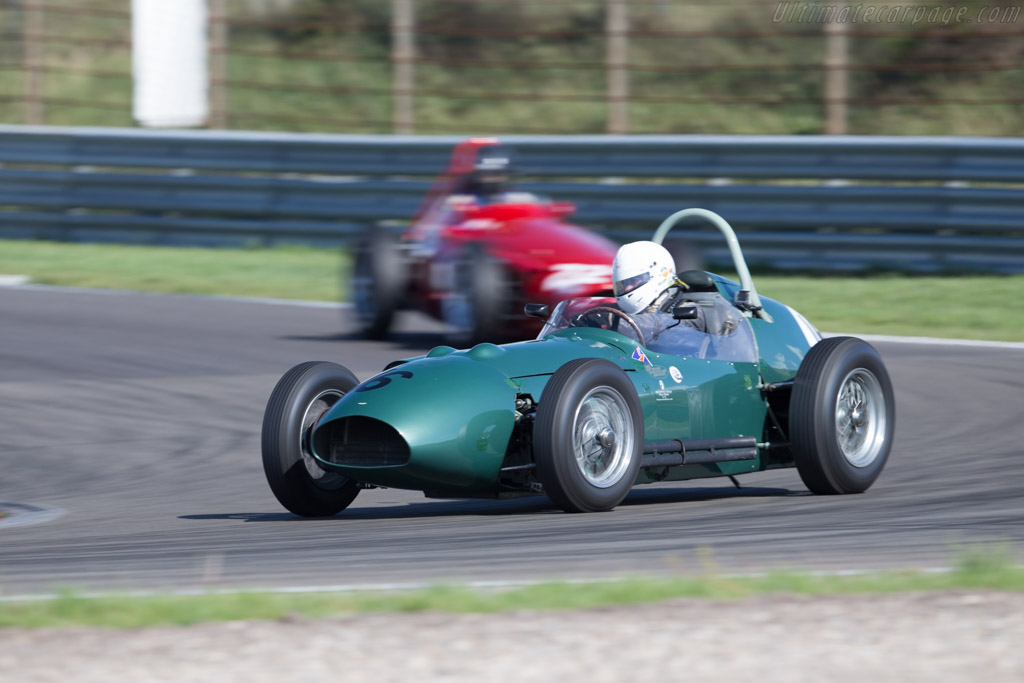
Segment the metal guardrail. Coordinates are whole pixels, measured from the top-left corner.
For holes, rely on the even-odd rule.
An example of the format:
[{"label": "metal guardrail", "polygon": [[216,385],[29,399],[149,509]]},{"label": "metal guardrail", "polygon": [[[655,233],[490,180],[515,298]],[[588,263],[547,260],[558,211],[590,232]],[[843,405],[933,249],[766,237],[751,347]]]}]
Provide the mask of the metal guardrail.
[{"label": "metal guardrail", "polygon": [[[1024,272],[1024,140],[977,138],[770,136],[507,136],[502,139],[516,150],[525,189],[578,205],[574,221],[625,239],[647,236],[661,219],[682,207],[697,206],[716,211],[737,227],[749,261],[779,266],[848,268],[883,267],[928,270],[947,268]],[[0,126],[0,237],[213,244],[251,240],[344,243],[373,221],[409,219],[430,185],[430,179],[446,165],[457,137],[327,135]],[[709,260],[726,255],[713,231],[690,230],[687,237],[706,248]]]}]

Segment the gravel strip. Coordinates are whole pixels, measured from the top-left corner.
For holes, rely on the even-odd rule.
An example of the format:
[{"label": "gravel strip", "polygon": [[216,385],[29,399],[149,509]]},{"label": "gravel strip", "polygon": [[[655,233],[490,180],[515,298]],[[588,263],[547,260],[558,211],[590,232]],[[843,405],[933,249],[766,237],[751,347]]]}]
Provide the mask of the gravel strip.
[{"label": "gravel strip", "polygon": [[693,681],[985,681],[989,683],[1024,680],[1024,594],[979,591],[943,593],[814,597],[771,595],[739,601],[674,600],[654,605],[562,611],[521,611],[496,614],[364,614],[325,619],[295,618],[125,630],[82,628],[62,630],[0,629],[0,680],[26,682],[186,682],[373,681],[580,681],[585,683],[682,680]]}]

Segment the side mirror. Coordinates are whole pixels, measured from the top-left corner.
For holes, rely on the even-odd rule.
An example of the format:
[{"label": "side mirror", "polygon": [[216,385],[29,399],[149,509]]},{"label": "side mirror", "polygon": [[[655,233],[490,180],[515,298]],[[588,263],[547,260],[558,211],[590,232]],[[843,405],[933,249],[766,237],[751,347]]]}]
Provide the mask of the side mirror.
[{"label": "side mirror", "polygon": [[548,304],[534,303],[529,303],[525,305],[524,311],[527,316],[535,317],[544,320],[548,319],[550,312]]},{"label": "side mirror", "polygon": [[698,304],[688,303],[683,303],[675,306],[672,311],[672,316],[676,321],[697,319],[699,316]]}]

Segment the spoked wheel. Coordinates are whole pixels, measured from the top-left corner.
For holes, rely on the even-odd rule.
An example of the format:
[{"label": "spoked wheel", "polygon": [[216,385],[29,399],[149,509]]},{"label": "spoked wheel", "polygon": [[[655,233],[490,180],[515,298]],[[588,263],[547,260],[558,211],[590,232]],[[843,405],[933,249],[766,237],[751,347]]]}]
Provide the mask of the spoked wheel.
[{"label": "spoked wheel", "polygon": [[449,344],[458,347],[465,347],[479,342],[499,340],[504,330],[505,315],[510,307],[510,277],[505,266],[485,251],[479,243],[472,242],[460,253],[455,263],[455,277],[454,288],[442,302],[442,317],[448,326],[447,339]]},{"label": "spoked wheel", "polygon": [[880,474],[888,458],[892,444],[895,424],[894,396],[891,381],[878,353],[869,343],[850,337],[837,337],[823,340],[812,347],[800,366],[794,384],[790,408],[790,434],[792,450],[800,476],[809,490],[821,494],[859,493],[868,489]]},{"label": "spoked wheel", "polygon": [[554,374],[545,388],[538,407],[534,431],[534,451],[538,477],[552,501],[567,512],[589,512],[610,510],[620,503],[630,491],[639,471],[643,440],[643,416],[636,390],[623,371],[613,363],[600,359],[579,359],[565,364]]},{"label": "spoked wheel", "polygon": [[375,226],[356,247],[352,269],[351,294],[360,332],[370,339],[382,339],[386,337],[399,304],[405,281],[405,267],[398,244],[387,232]]},{"label": "spoked wheel", "polygon": [[885,441],[888,418],[885,408],[885,398],[878,378],[868,370],[860,368],[852,371],[843,379],[836,404],[835,417],[839,446],[843,455],[852,466],[862,468],[871,465],[878,457]]},{"label": "spoked wheel", "polygon": [[313,455],[310,446],[310,435],[317,422],[333,405],[358,384],[357,378],[343,366],[327,362],[307,362],[294,367],[283,376],[271,394],[264,416],[262,431],[262,453],[264,469],[269,484],[278,501],[287,509],[297,515],[310,517],[331,516],[347,507],[359,493],[358,483],[339,474],[323,469]]}]

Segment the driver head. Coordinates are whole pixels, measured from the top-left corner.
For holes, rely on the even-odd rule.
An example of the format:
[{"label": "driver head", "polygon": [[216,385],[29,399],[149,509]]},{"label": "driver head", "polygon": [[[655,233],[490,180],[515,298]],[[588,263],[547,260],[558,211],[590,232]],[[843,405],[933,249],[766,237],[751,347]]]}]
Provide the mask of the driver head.
[{"label": "driver head", "polygon": [[614,282],[614,291],[619,307],[628,314],[634,314],[651,305],[660,294],[674,282],[676,275],[676,270],[673,257],[662,245],[649,241],[639,241],[623,245],[618,251],[612,265],[612,278]]},{"label": "driver head", "polygon": [[496,194],[505,190],[511,179],[514,172],[514,162],[511,150],[500,145],[481,147],[474,163],[472,180],[476,193],[484,195]]}]

